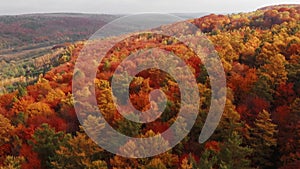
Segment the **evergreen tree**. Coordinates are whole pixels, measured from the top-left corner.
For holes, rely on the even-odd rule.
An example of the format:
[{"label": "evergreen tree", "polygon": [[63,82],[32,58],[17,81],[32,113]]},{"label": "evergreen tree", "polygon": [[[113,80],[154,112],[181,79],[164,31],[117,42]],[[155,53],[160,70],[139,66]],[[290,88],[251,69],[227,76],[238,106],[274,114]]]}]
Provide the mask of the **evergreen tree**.
[{"label": "evergreen tree", "polygon": [[[115,125],[119,128],[117,130],[121,133],[131,137],[136,137],[140,132],[140,128],[141,130],[142,125],[141,123],[137,123],[124,118],[123,118],[115,123],[118,123]],[[137,120],[139,118],[134,115],[135,114],[130,114],[130,117],[134,117],[131,119],[133,119]]]},{"label": "evergreen tree", "polygon": [[228,138],[228,140],[224,142],[221,148],[219,155],[220,164],[219,167],[221,169],[247,169],[251,168],[250,165],[250,160],[248,159],[252,151],[252,149],[248,147],[243,147],[242,144],[242,140],[241,136],[239,136],[237,132],[233,132]]},{"label": "evergreen tree", "polygon": [[29,144],[33,146],[33,150],[38,153],[40,159],[41,159],[43,169],[44,168],[50,168],[51,166],[51,161],[54,157],[56,153],[56,150],[58,150],[60,146],[65,145],[70,138],[70,135],[63,132],[57,132],[52,128],[50,128],[48,124],[42,124],[34,133],[33,137],[33,141],[29,141]]},{"label": "evergreen tree", "polygon": [[254,123],[254,127],[250,129],[250,145],[253,149],[252,164],[257,167],[261,168],[265,168],[274,167],[274,163],[272,161],[272,155],[277,144],[277,140],[276,138],[277,132],[276,127],[277,129],[277,125],[273,123],[269,112],[268,112],[264,110],[263,111],[259,113]]},{"label": "evergreen tree", "polygon": [[206,149],[201,155],[200,161],[198,167],[202,169],[211,169],[217,164],[218,160],[217,153],[209,149]]}]

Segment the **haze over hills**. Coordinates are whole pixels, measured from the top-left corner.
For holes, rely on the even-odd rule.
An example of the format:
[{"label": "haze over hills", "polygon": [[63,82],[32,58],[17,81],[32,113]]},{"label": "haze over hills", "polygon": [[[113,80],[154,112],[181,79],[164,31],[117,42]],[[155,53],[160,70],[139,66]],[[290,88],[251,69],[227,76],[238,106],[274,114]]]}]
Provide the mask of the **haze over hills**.
[{"label": "haze over hills", "polygon": [[[0,65],[2,68],[0,71],[0,79],[5,81],[0,86],[0,92],[3,85],[7,86],[20,80],[21,76],[36,76],[44,71],[42,67],[31,66],[33,65],[41,65],[34,62],[46,60],[42,58],[50,58],[54,59],[60,57],[61,53],[52,48],[63,48],[77,41],[86,40],[99,29],[106,24],[124,15],[89,14],[75,13],[42,13],[40,14],[30,14],[18,15],[0,16]],[[173,15],[181,17],[183,19],[189,19],[199,17],[205,15],[204,13],[178,13]],[[50,60],[44,63],[51,64]]]},{"label": "haze over hills", "polygon": [[0,94],[3,89],[4,86],[9,87],[14,83],[23,82],[26,77],[33,80],[40,74],[47,70],[57,62],[64,52],[60,48],[65,48],[72,43],[82,40],[86,40],[94,33],[104,25],[120,16],[116,15],[94,14],[62,13],[52,13],[48,14],[34,14],[18,15],[0,16],[0,64],[1,68],[0,73]]},{"label": "haze over hills", "polygon": [[[43,53],[47,53],[52,45],[56,45],[62,43],[79,41],[80,40],[84,40],[88,38],[105,24],[108,23],[122,16],[120,15],[92,14],[68,13],[48,13],[44,14],[31,14],[11,16],[0,16],[0,60],[5,59],[6,61],[11,60],[17,60],[24,57],[22,55],[26,50],[26,56],[35,55],[36,52]],[[202,16],[206,13],[176,13],[175,15],[185,19],[197,18]],[[21,56],[17,53],[21,51]],[[16,53],[17,57],[12,56]]]},{"label": "haze over hills", "polygon": [[86,39],[90,36],[97,30],[107,23],[117,18],[119,16],[107,15],[100,15],[78,14],[62,14],[34,14],[11,16],[0,16],[0,27],[1,25],[0,34],[0,53],[2,60],[4,54],[10,54],[15,53],[21,51],[40,48],[62,43],[79,41],[80,40]]}]

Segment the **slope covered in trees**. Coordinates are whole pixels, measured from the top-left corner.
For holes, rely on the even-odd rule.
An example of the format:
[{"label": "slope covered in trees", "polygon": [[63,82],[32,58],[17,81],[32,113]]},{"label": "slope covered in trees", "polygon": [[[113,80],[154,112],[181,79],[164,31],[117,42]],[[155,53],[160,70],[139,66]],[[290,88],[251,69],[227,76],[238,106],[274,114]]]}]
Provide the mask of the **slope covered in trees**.
[{"label": "slope covered in trees", "polygon": [[66,48],[71,45],[71,43],[89,38],[93,33],[107,23],[119,17],[114,15],[86,14],[64,13],[52,14],[34,14],[11,16],[0,16],[0,68],[0,93],[6,93],[16,89],[20,85],[24,87],[28,84],[32,84],[36,79],[36,77],[53,67],[57,65],[59,58],[67,52],[61,51],[62,48]]},{"label": "slope covered in trees", "polygon": [[97,30],[104,25],[117,17],[112,15],[100,15],[78,14],[67,14],[60,13],[56,14],[34,14],[28,15],[6,16],[0,16],[0,24],[1,28],[0,33],[0,40],[1,44],[0,48],[1,54],[29,49],[52,45],[67,42],[73,42],[87,38],[93,34]]},{"label": "slope covered in trees", "polygon": [[[102,112],[104,117],[116,130],[129,136],[138,137],[148,137],[164,131],[173,123],[180,106],[178,86],[171,76],[160,71],[152,70],[144,71],[138,74],[130,85],[130,98],[125,103],[130,100],[137,109],[143,110],[150,106],[148,98],[150,90],[161,88],[166,94],[167,100],[167,106],[161,117],[153,122],[142,125],[127,120],[119,114],[113,103],[113,98],[111,94],[111,78],[116,68],[125,57],[138,49],[153,46],[173,52],[179,56],[184,56],[187,63],[194,72],[199,87],[201,107],[199,115],[193,128],[186,138],[174,148],[167,152],[154,157],[142,159],[131,159],[114,155],[97,146],[84,132],[77,119],[74,108],[74,103],[71,84],[72,78],[85,79],[89,74],[81,72],[73,73],[76,60],[84,44],[80,43],[74,44],[71,49],[70,61],[53,69],[40,78],[35,84],[0,97],[0,164],[5,168],[65,168],[174,168],[189,169],[196,168],[219,169],[232,168],[268,168],[297,169],[300,165],[300,33],[300,5],[284,5],[265,8],[249,13],[226,15],[210,15],[189,21],[202,30],[211,41],[220,56],[226,74],[227,90],[226,106],[220,123],[211,138],[203,144],[198,144],[198,137],[206,117],[210,104],[211,92],[208,74],[200,61],[179,42],[167,37],[157,35],[141,34],[125,40],[114,47],[99,65],[97,76],[95,82],[98,105]],[[84,124],[86,128],[104,124],[102,119],[96,116],[90,116]],[[83,87],[80,91],[82,95],[88,95],[94,90]],[[137,152],[132,144],[130,150],[120,147],[120,151],[131,153]],[[167,144],[172,135],[167,138],[161,138],[161,145]],[[105,141],[114,143],[119,140],[107,140],[100,138]],[[127,63],[133,66],[138,63]],[[82,86],[86,85],[83,79]]]}]

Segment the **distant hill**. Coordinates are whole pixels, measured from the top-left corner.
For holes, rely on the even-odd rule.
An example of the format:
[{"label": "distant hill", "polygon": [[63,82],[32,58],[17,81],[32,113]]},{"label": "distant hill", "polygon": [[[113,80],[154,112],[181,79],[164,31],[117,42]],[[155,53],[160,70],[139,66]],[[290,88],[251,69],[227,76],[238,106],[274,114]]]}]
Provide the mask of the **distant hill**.
[{"label": "distant hill", "polygon": [[[48,53],[51,48],[56,45],[68,42],[74,42],[87,39],[105,24],[121,16],[121,15],[92,14],[70,13],[46,13],[44,14],[30,14],[10,16],[0,16],[0,61],[4,60],[8,62],[13,60],[15,61],[30,57],[37,57],[41,54]],[[184,19],[198,18],[204,16],[206,13],[175,13],[173,14]]]},{"label": "distant hill", "polygon": [[199,18],[204,16],[208,14],[208,13],[203,12],[201,13],[172,13],[172,14],[182,18],[184,19],[188,19]]},{"label": "distant hill", "polygon": [[[0,16],[0,59],[4,57],[3,55],[12,54],[22,51],[27,50],[36,49],[62,43],[69,42],[74,42],[80,40],[86,39],[90,36],[97,30],[107,23],[117,18],[119,16],[100,14],[87,14],[65,13],[54,13],[52,14],[30,14],[26,15],[6,16]],[[10,60],[7,56],[6,59]]]},{"label": "distant hill", "polygon": [[[28,82],[28,79],[35,80],[39,74],[58,64],[58,60],[64,53],[64,48],[66,48],[74,42],[87,39],[99,29],[107,23],[121,16],[116,15],[94,14],[66,13],[52,13],[48,14],[31,14],[11,16],[0,16],[0,82],[0,94],[3,90],[4,85],[6,89],[10,88],[14,90],[11,85],[19,82],[23,82],[25,75]],[[37,62],[41,62],[38,65]]]}]

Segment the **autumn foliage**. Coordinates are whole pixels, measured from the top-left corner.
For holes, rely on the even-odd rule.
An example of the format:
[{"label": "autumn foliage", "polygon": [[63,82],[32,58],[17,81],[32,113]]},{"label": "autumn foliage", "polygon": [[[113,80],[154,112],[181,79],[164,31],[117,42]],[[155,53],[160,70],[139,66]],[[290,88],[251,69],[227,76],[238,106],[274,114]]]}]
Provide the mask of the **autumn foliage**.
[{"label": "autumn foliage", "polygon": [[[189,21],[203,31],[214,46],[220,57],[225,71],[227,83],[227,97],[225,109],[220,124],[210,139],[204,144],[198,144],[198,137],[209,109],[211,94],[209,77],[200,59],[190,50],[180,42],[168,36],[144,34],[135,35],[115,45],[99,64],[97,75],[95,81],[96,90],[89,89],[84,87],[79,90],[81,95],[89,95],[92,91],[96,94],[99,109],[103,112],[104,117],[114,129],[124,134],[134,137],[145,137],[164,132],[172,125],[180,108],[180,90],[175,80],[167,73],[153,69],[140,72],[130,84],[128,100],[120,100],[124,105],[130,101],[135,108],[143,112],[147,111],[152,104],[149,100],[149,94],[152,90],[160,88],[166,94],[167,106],[161,117],[155,121],[148,124],[140,124],[125,119],[114,106],[111,90],[111,79],[116,69],[126,56],[140,49],[154,47],[173,52],[184,60],[193,72],[199,87],[201,107],[198,118],[191,132],[179,144],[169,151],[154,157],[142,159],[128,159],[110,153],[97,146],[83,131],[78,121],[74,108],[75,103],[72,92],[72,78],[84,79],[90,75],[88,66],[86,72],[73,72],[76,60],[84,44],[80,42],[73,45],[71,51],[70,61],[51,70],[39,78],[36,84],[27,86],[26,91],[21,94],[20,90],[0,96],[0,166],[15,165],[25,169],[34,168],[126,168],[180,168],[184,169],[201,168],[213,169],[218,168],[287,168],[296,169],[300,163],[300,5],[284,5],[259,9],[255,12],[227,15],[210,15]],[[179,131],[172,131],[171,134],[161,139],[162,145],[166,144]],[[102,125],[101,120],[90,116],[89,121],[96,125]],[[137,63],[131,62],[125,63],[133,67],[144,62],[138,59]],[[135,153],[135,148],[130,151],[120,148],[127,153]],[[108,142],[113,142],[118,140],[107,140],[103,139]],[[118,92],[124,92],[121,88]]]}]

